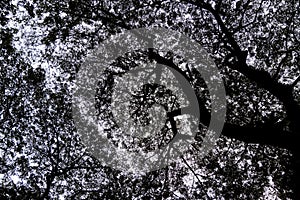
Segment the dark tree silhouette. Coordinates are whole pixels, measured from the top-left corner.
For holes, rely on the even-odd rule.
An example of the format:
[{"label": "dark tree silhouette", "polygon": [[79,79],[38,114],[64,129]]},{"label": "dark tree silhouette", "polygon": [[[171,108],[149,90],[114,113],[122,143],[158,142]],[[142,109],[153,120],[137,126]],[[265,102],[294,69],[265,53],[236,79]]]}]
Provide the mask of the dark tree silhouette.
[{"label": "dark tree silhouette", "polygon": [[[111,1],[93,0],[48,1],[26,0],[12,1],[6,0],[0,2],[0,31],[1,35],[0,72],[0,199],[83,199],[266,199],[300,199],[300,151],[297,139],[300,131],[299,117],[300,113],[299,12],[299,1],[252,1],[248,0],[198,1],[187,0],[181,1]],[[191,84],[196,92],[201,113],[201,130],[196,136],[199,143],[192,146],[191,151],[166,168],[142,175],[128,174],[104,166],[85,149],[76,131],[72,117],[71,103],[72,85],[81,64],[87,53],[110,35],[126,30],[153,26],[163,27],[184,33],[202,45],[210,54],[222,74],[227,94],[227,114],[222,136],[210,154],[204,158],[197,158],[197,145],[201,145],[201,137],[210,120],[210,103],[208,90],[200,75],[193,68],[183,67],[184,59],[169,52],[161,52],[151,49],[120,57],[111,65],[99,82],[97,107],[99,111],[99,116],[108,126],[105,132],[114,145],[130,149],[139,147],[150,150],[168,142],[178,131],[175,119],[179,112],[178,104],[168,114],[168,121],[161,133],[154,138],[133,141],[126,134],[122,134],[111,118],[110,102],[115,79],[130,69],[138,66],[137,61],[150,61],[166,65],[182,74]],[[158,102],[166,108],[175,102],[169,89],[148,85],[135,96],[137,100],[140,95],[146,95],[151,106],[151,100]],[[146,104],[132,100],[133,118],[144,123],[148,123]],[[135,110],[140,110],[142,114],[136,114]]]}]

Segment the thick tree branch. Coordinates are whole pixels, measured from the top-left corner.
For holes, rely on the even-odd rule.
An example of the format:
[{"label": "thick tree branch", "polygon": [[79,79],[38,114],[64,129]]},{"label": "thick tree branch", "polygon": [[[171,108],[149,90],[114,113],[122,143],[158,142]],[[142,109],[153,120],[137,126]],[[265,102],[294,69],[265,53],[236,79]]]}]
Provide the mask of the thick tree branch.
[{"label": "thick tree branch", "polygon": [[300,83],[300,76],[298,76],[294,82],[293,82],[291,86],[292,86],[293,89],[297,84],[299,81]]},{"label": "thick tree branch", "polygon": [[[149,57],[157,62],[157,63],[168,66],[172,68],[182,75],[183,77],[191,83],[192,82],[191,77],[188,77],[186,73],[181,70],[172,60],[164,58],[157,53],[153,51],[150,51]],[[206,107],[205,104],[201,98],[197,95],[196,96],[198,101],[200,113],[201,113],[200,118],[200,120],[203,124],[208,125],[210,121],[210,115],[209,111]],[[193,108],[189,110],[189,113],[192,113],[193,109]],[[178,81],[179,80],[181,79],[176,77]],[[176,74],[173,75],[176,76]],[[182,111],[181,109],[180,112]]]},{"label": "thick tree branch", "polygon": [[197,2],[189,1],[191,3],[197,6],[210,12],[214,17],[228,41],[232,48],[230,53],[238,60],[233,64],[228,66],[231,68],[238,71],[244,75],[251,80],[255,82],[261,87],[269,91],[285,104],[290,103],[292,98],[293,98],[292,93],[292,85],[287,85],[277,82],[277,80],[274,80],[268,72],[262,70],[258,70],[253,67],[249,66],[246,62],[247,52],[243,51],[240,47],[238,43],[233,36],[230,30],[227,28],[218,11],[214,10],[210,4],[198,1]]},{"label": "thick tree branch", "polygon": [[222,135],[226,136],[227,137],[248,143],[266,145],[270,145],[276,147],[287,149],[291,150],[293,145],[295,145],[297,141],[294,134],[291,132],[282,130],[282,129],[274,127],[267,126],[263,127],[244,126],[234,125],[236,124],[225,123],[222,133]]},{"label": "thick tree branch", "polygon": [[199,1],[194,2],[193,0],[188,2],[197,6],[201,9],[204,9],[211,13],[214,17],[232,48],[231,51],[232,56],[236,58],[236,61],[232,64],[228,66],[235,70],[236,70],[244,75],[249,79],[255,82],[259,86],[264,89],[270,92],[280,100],[284,105],[286,109],[288,117],[290,120],[292,125],[292,129],[294,133],[298,133],[300,130],[299,116],[300,110],[300,106],[298,102],[294,99],[293,94],[293,88],[296,83],[297,85],[297,79],[293,84],[289,85],[284,84],[280,83],[275,79],[267,72],[262,70],[255,69],[254,67],[250,66],[246,63],[247,53],[244,51],[242,51],[238,43],[233,36],[229,29],[227,28],[218,11],[214,10],[210,4]]},{"label": "thick tree branch", "polygon": [[[229,67],[241,73],[251,80],[258,84],[262,88],[267,90],[283,102],[287,110],[291,120],[295,120],[300,112],[299,106],[293,98],[292,92],[294,83],[293,85],[286,85],[278,82],[267,72],[262,70],[258,70],[246,64],[247,52],[242,50],[234,37],[232,32],[228,29],[221,18],[220,13],[209,4],[201,1],[186,1],[208,11],[213,15],[230,45],[230,51],[233,57],[237,58],[237,62]],[[225,124],[222,134],[227,137],[232,138],[248,143],[252,143],[270,145],[283,148],[290,149],[296,146],[293,132],[284,131],[273,127],[254,127],[242,126],[226,123]],[[191,79],[186,74],[175,65],[172,61],[167,59],[152,51],[150,51],[151,55],[149,56],[160,64],[166,65],[176,70],[188,80]],[[201,119],[200,120],[204,125],[208,125],[210,120],[210,114],[208,110],[200,99],[198,98],[201,115],[200,114]],[[182,113],[186,113],[191,108],[186,108],[185,111],[181,110],[177,110],[168,114],[174,116],[179,115]],[[124,21],[120,26],[128,30],[129,28]]]},{"label": "thick tree branch", "polygon": [[[249,126],[242,126],[234,124],[229,123],[225,123],[224,127],[222,131],[222,135],[234,139],[247,143],[266,145],[292,150],[297,143],[295,135],[291,132],[283,130],[274,126],[267,125],[259,127]],[[184,113],[188,113],[191,108],[187,107],[185,108],[179,109],[168,113],[168,117],[173,118]]]},{"label": "thick tree branch", "polygon": [[[292,132],[284,131],[279,128],[267,126],[261,127],[241,126],[228,123],[225,123],[222,133],[224,136],[248,143],[252,143],[265,145],[269,145],[282,148],[289,149],[293,148],[296,144],[295,141],[295,137]],[[191,79],[187,75],[178,68],[172,61],[161,56],[157,53],[153,52],[151,54],[151,58],[157,61],[158,63],[166,65],[176,70],[184,76],[187,80]],[[203,103],[199,99],[199,105],[201,114],[200,122],[207,126],[209,125],[210,119],[210,113]],[[186,113],[190,113],[193,108],[189,107],[178,109],[168,113],[168,117],[171,118]],[[242,69],[251,77],[256,75],[257,71],[253,69],[244,67],[246,68]],[[266,72],[261,72],[262,81],[267,79],[271,81],[271,76]],[[288,94],[285,88],[270,88],[270,90],[276,93],[278,89],[279,90],[285,90],[284,95],[288,95]],[[281,97],[286,99],[286,96]],[[271,87],[271,85],[268,86]]]}]

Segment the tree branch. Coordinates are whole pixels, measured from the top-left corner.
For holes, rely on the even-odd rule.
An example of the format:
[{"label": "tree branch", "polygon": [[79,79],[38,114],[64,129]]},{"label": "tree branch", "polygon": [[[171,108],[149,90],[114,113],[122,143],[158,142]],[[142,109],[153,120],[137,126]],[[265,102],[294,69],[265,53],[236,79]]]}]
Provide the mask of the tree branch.
[{"label": "tree branch", "polygon": [[[294,133],[282,130],[279,128],[267,126],[263,127],[259,127],[241,126],[228,123],[225,123],[222,133],[225,136],[242,141],[248,143],[252,143],[265,145],[269,145],[281,148],[290,149],[296,145],[295,140]],[[275,87],[275,84],[270,75],[266,72],[259,72],[254,69],[245,67],[243,70],[244,72],[254,79],[256,79],[257,73],[262,73],[258,75],[263,79],[260,81],[268,80],[272,83],[266,83],[268,87],[272,87],[276,88],[270,88],[270,90],[276,93],[278,89],[286,91],[282,94],[277,95],[287,95],[287,90],[284,88],[277,88],[282,86],[281,85]],[[181,73],[187,80],[191,79],[177,67],[172,61],[165,58],[156,53],[151,52],[154,53],[150,56],[159,63],[171,67]],[[210,113],[208,109],[199,101],[199,105],[201,114],[200,122],[207,126],[210,121]],[[193,108],[189,107],[184,107],[186,108],[181,108],[168,113],[168,117],[171,118],[180,115],[184,113],[190,113]],[[286,99],[286,96],[281,97]]]},{"label": "tree branch", "polygon": [[197,2],[189,1],[191,3],[197,6],[210,12],[214,17],[228,41],[232,48],[233,48],[231,52],[237,60],[234,64],[228,66],[233,69],[236,70],[255,82],[261,87],[267,90],[277,97],[280,100],[284,103],[290,103],[292,98],[292,89],[291,85],[286,85],[278,82],[272,78],[268,72],[262,70],[258,70],[251,66],[247,65],[246,60],[247,56],[247,52],[242,50],[241,49],[238,43],[233,36],[230,30],[227,28],[220,15],[216,10],[214,10],[210,4],[198,1]]},{"label": "tree branch", "polygon": [[295,135],[291,132],[282,130],[282,129],[275,127],[265,126],[267,127],[259,127],[241,126],[233,124],[227,123],[225,123],[222,133],[222,135],[223,135],[227,137],[248,143],[258,144],[265,145],[269,145],[277,147],[291,150],[298,141],[294,139],[296,139]]},{"label": "tree branch", "polygon": [[300,80],[300,76],[298,76],[295,81],[291,84],[292,88],[294,88]]},{"label": "tree branch", "polygon": [[[295,136],[292,132],[286,131],[281,128],[274,126],[267,125],[259,127],[249,126],[242,126],[234,124],[229,123],[225,123],[222,131],[222,135],[234,139],[247,143],[257,144],[264,145],[268,145],[281,148],[292,150],[297,145],[297,141]],[[173,117],[189,112],[190,106],[185,108],[176,110],[168,113],[168,117]],[[218,122],[221,123],[223,122]]]}]

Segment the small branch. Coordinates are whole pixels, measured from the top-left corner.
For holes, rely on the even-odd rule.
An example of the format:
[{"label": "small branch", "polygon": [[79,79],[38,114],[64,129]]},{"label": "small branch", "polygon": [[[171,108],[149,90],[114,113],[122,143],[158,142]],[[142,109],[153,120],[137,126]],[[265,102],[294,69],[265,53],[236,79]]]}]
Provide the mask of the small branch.
[{"label": "small branch", "polygon": [[[202,183],[199,178],[198,175],[188,163],[184,157],[182,156],[179,157],[183,160],[183,161],[185,164],[193,174],[196,178],[197,179],[199,184],[202,185]],[[209,200],[210,199],[211,199],[207,192],[206,193],[206,194]]]},{"label": "small branch", "polygon": [[300,80],[300,76],[299,75],[297,79],[296,77],[296,79],[291,85],[292,88],[294,88]]}]

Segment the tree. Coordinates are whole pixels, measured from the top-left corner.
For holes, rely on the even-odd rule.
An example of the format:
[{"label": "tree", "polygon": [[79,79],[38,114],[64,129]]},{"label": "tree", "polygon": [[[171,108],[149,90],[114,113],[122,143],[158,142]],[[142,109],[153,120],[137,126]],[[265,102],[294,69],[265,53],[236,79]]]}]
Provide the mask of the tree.
[{"label": "tree", "polygon": [[[300,131],[298,117],[300,113],[299,92],[300,69],[299,65],[299,2],[263,1],[191,1],[117,1],[31,1],[6,1],[1,7],[1,97],[0,124],[1,170],[0,174],[2,198],[17,199],[35,198],[45,199],[62,197],[71,198],[134,199],[160,198],[185,199],[208,199],[223,198],[243,199],[247,198],[256,199],[271,194],[284,199],[288,198],[299,199],[300,195],[299,170],[300,157],[296,138]],[[227,118],[221,137],[216,148],[205,159],[197,159],[197,146],[185,156],[173,164],[163,169],[143,175],[128,175],[101,165],[83,146],[75,130],[71,110],[71,85],[87,52],[109,36],[123,30],[151,26],[157,26],[176,30],[186,34],[201,44],[209,52],[223,76],[227,94]],[[178,67],[178,57],[167,52],[159,52],[150,50],[128,56],[120,57],[117,64],[126,71],[130,67],[135,67],[136,55],[140,58],[163,64],[175,69],[183,74],[188,74],[186,69]],[[205,128],[208,124],[210,114],[208,89],[196,72],[187,75],[190,82],[194,81],[194,88],[197,94],[201,111],[201,121]],[[110,115],[109,103],[114,77],[120,75],[108,70],[99,87],[99,105],[107,105],[100,113],[104,119],[109,119]],[[124,142],[114,132],[117,128],[112,126],[106,132],[116,144]],[[151,148],[158,143],[149,140],[141,143],[145,149]],[[171,138],[176,133],[170,116],[170,124],[167,131]],[[162,92],[172,97],[172,93],[159,87],[153,90],[158,94]],[[144,104],[135,103],[133,110]],[[148,118],[137,115],[137,120]]]}]

